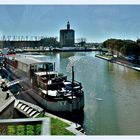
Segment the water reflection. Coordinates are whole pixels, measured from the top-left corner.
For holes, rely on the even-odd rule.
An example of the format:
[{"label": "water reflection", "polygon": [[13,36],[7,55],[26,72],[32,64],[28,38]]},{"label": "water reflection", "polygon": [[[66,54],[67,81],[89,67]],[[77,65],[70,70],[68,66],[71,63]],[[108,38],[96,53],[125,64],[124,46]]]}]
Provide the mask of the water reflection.
[{"label": "water reflection", "polygon": [[[75,79],[82,82],[85,94],[84,122],[83,125],[85,130],[87,134],[91,135],[96,134],[94,135],[101,134],[109,135],[128,134],[140,134],[140,123],[139,119],[140,115],[139,109],[140,103],[140,90],[139,86],[140,84],[140,72],[135,71],[122,66],[105,61],[95,57],[95,52],[77,52],[69,53],[65,52],[60,54],[60,71],[68,75],[69,78],[71,78],[71,73],[70,69],[73,64],[75,68]],[[55,59],[57,53],[52,55]]]},{"label": "water reflection", "polygon": [[60,72],[60,54],[58,52],[56,55],[55,68],[56,71]]},{"label": "water reflection", "polygon": [[[79,123],[83,123],[83,127],[88,135],[95,135],[99,134],[110,135],[117,135],[121,134],[126,135],[131,134],[140,134],[140,120],[139,122],[140,114],[139,108],[140,104],[140,72],[138,72],[116,64],[110,63],[104,60],[95,57],[95,52],[72,52],[68,53],[64,52],[62,53],[49,53],[45,56],[41,57],[38,56],[38,59],[48,61],[56,62],[56,66],[57,70],[67,75],[70,80],[71,78],[71,66],[74,65],[75,73],[75,79],[82,83],[85,95],[85,103],[84,112],[75,114],[68,115],[70,119],[75,121],[79,121]],[[67,114],[63,114],[62,113],[63,117],[67,117]]]},{"label": "water reflection", "polygon": [[[140,114],[138,110],[140,104],[139,99],[140,101],[140,87],[139,89],[140,81],[140,73],[131,69],[115,64],[113,64],[101,59],[95,58],[95,53],[91,52],[86,53],[76,53],[73,55],[63,59],[61,59],[61,70],[69,75],[64,68],[68,67],[73,61],[72,57],[75,60],[73,64],[75,65],[76,79],[82,82],[84,88],[85,94],[85,98],[84,121],[84,126],[86,133],[90,135],[97,134],[115,135],[122,134],[140,134],[139,129],[140,131],[140,123],[139,118]],[[104,100],[100,101],[96,100],[96,98],[100,98]]]}]

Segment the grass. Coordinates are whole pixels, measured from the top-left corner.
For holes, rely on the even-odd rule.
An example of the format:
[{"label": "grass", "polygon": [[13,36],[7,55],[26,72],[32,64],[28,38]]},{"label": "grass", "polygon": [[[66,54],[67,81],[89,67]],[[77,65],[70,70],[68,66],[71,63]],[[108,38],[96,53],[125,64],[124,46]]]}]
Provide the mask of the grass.
[{"label": "grass", "polygon": [[[12,124],[8,124],[10,125],[5,125],[2,127],[0,127],[2,130],[0,131],[0,135],[41,135],[41,132],[42,124],[14,124],[16,125]],[[69,124],[66,123],[62,121],[57,118],[54,118],[50,117],[51,121],[51,135],[74,135],[74,134],[66,129],[68,126],[69,128]],[[37,116],[37,118],[42,117],[49,117],[45,115],[46,116],[44,116],[41,114]],[[4,131],[5,130],[7,131]]]},{"label": "grass", "polygon": [[53,118],[51,118],[51,135],[75,135],[73,133],[67,130],[66,131],[66,127],[70,126],[66,123],[61,121],[61,120]]},{"label": "grass", "polygon": [[[70,125],[56,118],[52,118],[51,116],[50,120],[51,118],[51,135],[74,135],[74,134],[66,129],[66,127],[67,127]],[[40,114],[36,117],[38,118],[39,117],[49,117],[45,115],[46,116],[42,116],[42,114]]]},{"label": "grass", "polygon": [[106,58],[111,59],[114,57],[112,56],[111,56],[103,54],[97,54],[97,56],[102,56]]}]

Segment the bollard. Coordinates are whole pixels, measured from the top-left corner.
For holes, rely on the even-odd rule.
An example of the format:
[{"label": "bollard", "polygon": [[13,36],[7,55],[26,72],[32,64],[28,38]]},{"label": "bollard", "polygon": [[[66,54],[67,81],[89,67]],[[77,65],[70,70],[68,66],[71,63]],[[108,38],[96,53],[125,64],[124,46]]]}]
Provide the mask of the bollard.
[{"label": "bollard", "polygon": [[9,93],[7,92],[5,100],[7,100],[9,97]]}]

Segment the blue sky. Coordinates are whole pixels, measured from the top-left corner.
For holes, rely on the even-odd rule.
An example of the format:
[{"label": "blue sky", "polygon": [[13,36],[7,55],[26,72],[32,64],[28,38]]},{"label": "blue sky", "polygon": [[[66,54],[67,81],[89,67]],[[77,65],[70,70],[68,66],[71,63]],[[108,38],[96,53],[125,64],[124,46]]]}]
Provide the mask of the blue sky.
[{"label": "blue sky", "polygon": [[135,40],[140,37],[140,5],[0,5],[0,35],[21,35],[26,36],[24,35],[33,36],[35,35],[40,36],[50,36],[59,37],[59,30],[66,28],[66,24],[69,19],[71,28],[75,30],[76,38],[77,39],[82,37],[86,38],[88,42],[101,42],[109,38],[114,38],[131,39]]}]

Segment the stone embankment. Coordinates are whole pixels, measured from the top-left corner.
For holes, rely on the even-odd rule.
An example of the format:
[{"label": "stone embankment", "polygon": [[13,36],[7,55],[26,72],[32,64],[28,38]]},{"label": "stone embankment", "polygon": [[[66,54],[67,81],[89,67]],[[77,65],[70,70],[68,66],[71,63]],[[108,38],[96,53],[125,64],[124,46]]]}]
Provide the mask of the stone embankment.
[{"label": "stone embankment", "polygon": [[132,69],[138,71],[140,71],[140,66],[127,61],[128,60],[124,60],[117,58],[110,58],[103,56],[99,54],[95,55],[96,57],[106,60],[110,62],[115,63],[122,66]]}]

